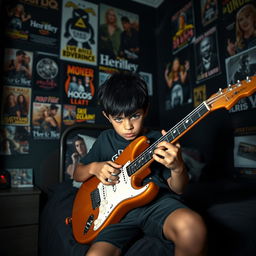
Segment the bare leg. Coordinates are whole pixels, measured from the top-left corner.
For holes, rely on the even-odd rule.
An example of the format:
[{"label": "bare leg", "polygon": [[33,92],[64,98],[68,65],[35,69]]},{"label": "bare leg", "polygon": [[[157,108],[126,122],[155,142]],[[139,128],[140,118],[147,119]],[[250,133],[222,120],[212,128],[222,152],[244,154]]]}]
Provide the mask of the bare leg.
[{"label": "bare leg", "polygon": [[86,256],[120,256],[121,254],[121,250],[115,246],[109,243],[105,242],[95,242],[90,248],[86,254]]},{"label": "bare leg", "polygon": [[164,234],[167,239],[173,241],[175,245],[175,256],[202,256],[206,255],[206,227],[200,215],[193,211],[189,209],[178,209],[169,215],[164,222],[163,231]]}]

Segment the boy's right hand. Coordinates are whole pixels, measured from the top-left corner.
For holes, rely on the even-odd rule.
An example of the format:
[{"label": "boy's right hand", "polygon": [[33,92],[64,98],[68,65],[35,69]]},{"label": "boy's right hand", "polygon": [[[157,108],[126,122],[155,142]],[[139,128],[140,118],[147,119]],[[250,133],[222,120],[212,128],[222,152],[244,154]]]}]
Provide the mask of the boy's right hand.
[{"label": "boy's right hand", "polygon": [[92,174],[96,176],[103,184],[108,185],[114,185],[120,182],[119,181],[120,168],[123,166],[121,165],[111,161],[107,161],[105,162],[100,162],[94,163],[95,165],[95,167]]}]

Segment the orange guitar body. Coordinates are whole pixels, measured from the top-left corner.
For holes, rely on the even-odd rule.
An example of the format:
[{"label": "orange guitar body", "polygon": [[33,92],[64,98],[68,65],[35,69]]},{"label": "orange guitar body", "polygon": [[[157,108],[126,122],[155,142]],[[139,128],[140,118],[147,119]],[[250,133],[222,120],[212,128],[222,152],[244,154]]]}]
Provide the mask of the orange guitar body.
[{"label": "orange guitar body", "polygon": [[[72,213],[72,226],[75,239],[80,243],[90,243],[95,239],[100,231],[109,225],[119,222],[124,215],[130,210],[148,203],[154,199],[158,192],[158,186],[152,182],[149,183],[147,188],[140,194],[134,197],[125,199],[116,206],[109,216],[97,230],[93,230],[94,223],[92,223],[99,214],[99,208],[94,209],[92,203],[91,196],[91,192],[97,189],[100,182],[94,175],[93,177],[83,183],[79,189],[75,198]],[[124,165],[129,161],[133,160],[149,146],[146,137],[143,136],[138,138],[129,145],[118,158],[115,162]],[[149,163],[145,165],[134,174],[131,177],[131,186],[135,189],[141,189],[141,181],[150,174],[149,164],[153,161],[149,161]],[[91,227],[85,232],[86,225]]]}]

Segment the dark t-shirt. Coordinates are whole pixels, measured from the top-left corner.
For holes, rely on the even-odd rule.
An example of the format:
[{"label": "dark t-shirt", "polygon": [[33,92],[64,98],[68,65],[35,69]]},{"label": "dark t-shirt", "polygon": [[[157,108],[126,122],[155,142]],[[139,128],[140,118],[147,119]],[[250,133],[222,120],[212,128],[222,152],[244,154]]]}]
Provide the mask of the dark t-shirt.
[{"label": "dark t-shirt", "polygon": [[[131,141],[126,140],[117,134],[113,129],[109,129],[102,132],[86,156],[82,160],[81,158],[81,163],[86,164],[93,162],[111,161],[109,160],[115,161],[125,148],[129,145]],[[143,184],[148,182],[153,181],[161,188],[166,189],[170,192],[170,190],[166,180],[170,177],[171,172],[166,168],[162,165],[156,162],[153,162],[150,167],[152,173],[144,180]],[[151,131],[144,135],[150,140],[150,144],[154,143],[161,135],[161,133],[157,131]]]}]

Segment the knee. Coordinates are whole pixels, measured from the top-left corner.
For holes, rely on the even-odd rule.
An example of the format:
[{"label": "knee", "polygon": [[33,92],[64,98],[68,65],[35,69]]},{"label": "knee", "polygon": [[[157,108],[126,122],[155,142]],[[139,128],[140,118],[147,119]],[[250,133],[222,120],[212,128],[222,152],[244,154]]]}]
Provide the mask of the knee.
[{"label": "knee", "polygon": [[178,212],[177,213],[173,213],[174,215],[171,214],[169,220],[167,218],[168,227],[166,231],[167,233],[167,238],[174,241],[181,241],[184,243],[191,244],[195,243],[203,245],[206,241],[207,234],[207,230],[204,222],[201,216],[195,212],[188,209],[180,209],[176,211]]}]

